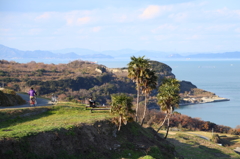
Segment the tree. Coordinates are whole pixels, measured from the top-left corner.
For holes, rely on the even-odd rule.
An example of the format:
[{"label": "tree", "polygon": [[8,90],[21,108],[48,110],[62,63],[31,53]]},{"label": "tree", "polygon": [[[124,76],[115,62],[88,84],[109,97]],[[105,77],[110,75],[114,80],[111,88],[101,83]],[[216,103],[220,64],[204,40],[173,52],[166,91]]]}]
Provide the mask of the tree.
[{"label": "tree", "polygon": [[179,97],[180,87],[179,81],[173,78],[165,78],[159,88],[157,96],[158,101],[158,105],[160,105],[161,110],[166,113],[165,119],[164,120],[161,125],[157,131],[157,132],[161,129],[167,118],[168,122],[167,131],[165,137],[166,140],[168,134],[169,128],[169,120],[175,108],[176,108],[179,106],[180,96]]},{"label": "tree", "polygon": [[150,67],[149,61],[148,59],[144,59],[144,56],[136,58],[137,57],[133,56],[132,55],[131,60],[128,64],[128,77],[133,80],[136,84],[137,93],[137,97],[136,112],[135,117],[136,123],[138,120],[138,113],[139,103],[140,87],[141,84],[143,79],[144,73],[145,70]]},{"label": "tree", "polygon": [[118,125],[118,130],[120,130],[122,123],[126,125],[128,120],[130,120],[130,114],[134,113],[134,111],[132,109],[132,104],[133,98],[124,94],[114,94],[112,95],[111,96],[111,113],[119,115],[118,120],[117,118],[116,122]]},{"label": "tree", "polygon": [[143,115],[141,123],[141,125],[143,125],[145,118],[147,108],[147,104],[150,92],[155,89],[157,85],[157,75],[156,77],[155,72],[149,69],[146,69],[144,72],[144,74],[142,84],[142,93],[144,93],[145,97],[145,103],[144,108]]}]

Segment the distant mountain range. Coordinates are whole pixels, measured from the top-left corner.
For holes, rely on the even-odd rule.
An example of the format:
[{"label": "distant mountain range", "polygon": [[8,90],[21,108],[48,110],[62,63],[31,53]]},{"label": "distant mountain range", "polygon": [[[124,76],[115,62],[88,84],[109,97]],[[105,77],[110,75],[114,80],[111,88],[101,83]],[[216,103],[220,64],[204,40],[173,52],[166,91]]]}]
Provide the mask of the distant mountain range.
[{"label": "distant mountain range", "polygon": [[147,58],[154,59],[158,58],[171,59],[240,59],[240,52],[236,52],[214,53],[201,53],[188,55],[184,56],[179,54],[173,54],[165,52],[158,51],[140,50],[140,51],[130,49],[116,50],[112,50],[104,51],[100,52],[87,49],[75,48],[71,48],[59,50],[43,51],[44,50],[27,51],[23,51],[5,46],[0,44],[0,59],[22,59],[27,58],[50,59],[67,59],[71,60],[82,59],[95,59],[93,60],[100,59],[128,59],[132,56],[146,56]]},{"label": "distant mountain range", "polygon": [[36,51],[22,51],[17,49],[11,48],[5,46],[0,44],[0,59],[16,59],[27,58],[31,58],[50,59],[79,59],[90,58],[94,59],[97,58],[101,58],[112,59],[113,57],[109,55],[106,55],[101,53],[89,54],[89,52],[85,52],[85,54],[81,55],[77,54],[73,52],[63,53],[54,53],[50,51],[34,50]]},{"label": "distant mountain range", "polygon": [[203,53],[195,54],[191,55],[183,56],[179,54],[172,54],[169,56],[168,57],[173,59],[173,58],[177,59],[176,58],[194,59],[240,59],[240,52],[236,51],[237,52],[233,52],[217,53]]}]

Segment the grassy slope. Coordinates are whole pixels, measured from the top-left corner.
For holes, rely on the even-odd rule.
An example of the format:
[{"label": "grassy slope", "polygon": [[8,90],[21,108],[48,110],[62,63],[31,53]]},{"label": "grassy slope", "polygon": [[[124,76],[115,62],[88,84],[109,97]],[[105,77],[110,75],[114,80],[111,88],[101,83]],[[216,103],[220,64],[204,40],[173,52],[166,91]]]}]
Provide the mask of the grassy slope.
[{"label": "grassy slope", "polygon": [[[21,157],[30,155],[34,158],[39,158],[30,149],[46,152],[53,149],[56,151],[55,153],[53,150],[54,155],[62,155],[56,153],[59,151],[52,147],[58,147],[60,143],[67,146],[68,150],[73,145],[80,149],[78,151],[85,147],[87,148],[80,154],[87,153],[82,156],[77,157],[66,153],[64,158],[80,158],[88,156],[87,158],[95,157],[101,155],[107,155],[100,153],[102,148],[98,147],[98,149],[94,148],[94,143],[91,148],[84,145],[79,146],[83,140],[79,140],[75,139],[84,136],[85,142],[91,142],[92,139],[97,141],[101,138],[107,138],[103,135],[107,132],[109,128],[103,129],[99,127],[102,124],[97,121],[114,117],[107,111],[105,111],[90,113],[90,111],[85,109],[84,105],[69,103],[62,103],[57,106],[40,108],[42,107],[29,108],[14,110],[1,110],[0,113],[5,118],[0,118],[0,141],[7,144],[0,145],[0,147],[5,145],[5,149],[0,152],[5,157],[14,157],[17,152]],[[119,132],[117,138],[111,135],[107,137],[112,139],[110,140],[103,140],[105,146],[110,144],[106,142],[114,142],[110,145],[116,145],[117,150],[113,150],[105,153],[108,153],[109,157],[120,158],[129,158],[136,159],[144,155],[143,159],[150,159],[153,155],[155,159],[160,157],[168,159],[174,158],[175,152],[174,147],[154,133],[149,129],[145,129],[133,122],[126,126]],[[94,130],[96,127],[100,137],[96,137],[90,129]],[[77,126],[82,123],[87,123],[91,125],[81,128]],[[18,151],[21,145],[25,145],[24,149],[19,152]],[[28,145],[36,142],[39,144]],[[35,114],[40,110],[41,114]],[[62,140],[57,140],[56,136]],[[15,138],[18,140],[13,140],[10,138]],[[148,150],[144,150],[145,145]],[[120,148],[117,144],[121,144]],[[6,152],[6,148],[10,150]],[[42,151],[45,147],[46,151]],[[69,150],[74,150],[74,147]],[[29,116],[22,116],[27,114]],[[76,134],[82,134],[77,136]]]},{"label": "grassy slope", "polygon": [[[191,158],[198,159],[206,159],[227,158],[232,158],[239,159],[240,155],[234,152],[231,147],[226,147],[220,146],[215,143],[206,140],[194,135],[195,134],[201,135],[206,137],[211,138],[212,133],[210,132],[194,131],[191,131],[187,132],[170,132],[170,133],[167,140],[171,142],[175,147],[177,151],[180,155],[184,156],[185,159],[193,159]],[[221,136],[232,136],[234,135],[224,134],[218,134]],[[235,140],[231,141],[233,142],[239,142],[239,139]],[[161,135],[162,134],[166,133],[163,131],[161,131]],[[194,133],[194,134],[190,134],[190,133]]]},{"label": "grassy slope", "polygon": [[[61,103],[57,106],[52,107],[52,106],[41,108],[40,107],[20,109],[16,110],[0,110],[0,138],[20,138],[41,132],[57,130],[62,129],[60,128],[70,129],[79,123],[93,123],[96,121],[112,117],[108,111],[104,112],[98,112],[90,113],[90,111],[85,109],[84,105],[69,103]],[[207,141],[188,133],[180,132],[182,133],[170,133],[168,140],[175,145],[176,149],[180,155],[184,156],[184,158],[192,158],[196,159],[209,158],[207,159],[216,158],[240,158],[240,155],[236,154],[229,148],[219,146],[214,143]],[[191,132],[198,134],[211,138],[211,133],[201,132]],[[40,111],[43,112],[37,115],[33,113]],[[29,116],[20,117],[27,114],[34,114]],[[239,139],[236,139],[235,142],[239,142]],[[41,111],[46,109],[47,111]]]},{"label": "grassy slope", "polygon": [[[107,110],[106,113],[101,112],[89,113],[91,111],[85,109],[84,105],[69,103],[65,103],[61,104],[58,104],[58,106],[52,107],[44,107],[49,110],[40,114],[36,115],[31,115],[27,117],[19,117],[20,115],[27,114],[32,114],[39,109],[43,109],[44,108],[37,107],[28,109],[28,108],[17,110],[19,111],[8,110],[4,110],[0,111],[2,117],[9,118],[13,115],[15,118],[7,120],[1,122],[0,127],[0,138],[7,137],[12,137],[17,138],[26,136],[31,134],[35,134],[39,132],[49,131],[62,128],[66,128],[67,129],[79,123],[92,123],[97,120],[105,119],[111,117]],[[65,105],[67,107],[61,107]]]}]

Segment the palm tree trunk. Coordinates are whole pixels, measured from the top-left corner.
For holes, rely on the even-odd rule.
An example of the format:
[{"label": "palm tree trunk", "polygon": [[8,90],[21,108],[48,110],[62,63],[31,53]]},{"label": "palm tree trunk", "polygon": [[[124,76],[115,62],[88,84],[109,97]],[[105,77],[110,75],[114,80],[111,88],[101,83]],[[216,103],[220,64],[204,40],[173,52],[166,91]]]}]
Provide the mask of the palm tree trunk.
[{"label": "palm tree trunk", "polygon": [[167,138],[169,130],[169,123],[170,115],[168,118],[168,125],[166,134],[164,138],[165,140]]},{"label": "palm tree trunk", "polygon": [[120,114],[119,121],[119,125],[118,130],[119,132],[121,127],[122,121],[122,116]]},{"label": "palm tree trunk", "polygon": [[167,113],[164,119],[164,120],[161,125],[158,129],[157,131],[158,133],[164,124],[167,118],[168,114],[169,113]]},{"label": "palm tree trunk", "polygon": [[143,115],[141,123],[141,127],[143,125],[145,118],[147,107],[147,102],[148,98],[147,100],[147,94],[145,92],[145,103]]},{"label": "palm tree trunk", "polygon": [[136,110],[135,119],[137,123],[138,121],[138,114],[139,102],[139,98],[140,90],[138,82],[137,85],[137,99]]},{"label": "palm tree trunk", "polygon": [[173,107],[171,105],[170,107],[170,111],[168,119],[168,125],[166,134],[164,138],[165,140],[167,138],[169,130],[169,121],[173,111]]}]

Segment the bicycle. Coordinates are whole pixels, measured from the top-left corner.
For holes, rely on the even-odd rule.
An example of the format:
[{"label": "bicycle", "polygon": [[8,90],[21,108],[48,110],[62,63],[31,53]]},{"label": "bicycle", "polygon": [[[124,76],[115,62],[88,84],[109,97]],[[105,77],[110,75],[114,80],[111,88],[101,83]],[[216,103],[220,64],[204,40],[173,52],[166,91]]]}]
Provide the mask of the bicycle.
[{"label": "bicycle", "polygon": [[34,98],[31,98],[29,102],[30,106],[36,106],[37,102],[36,97],[32,97]]},{"label": "bicycle", "polygon": [[56,105],[58,101],[56,96],[53,96],[51,100],[52,104],[55,105]]}]

